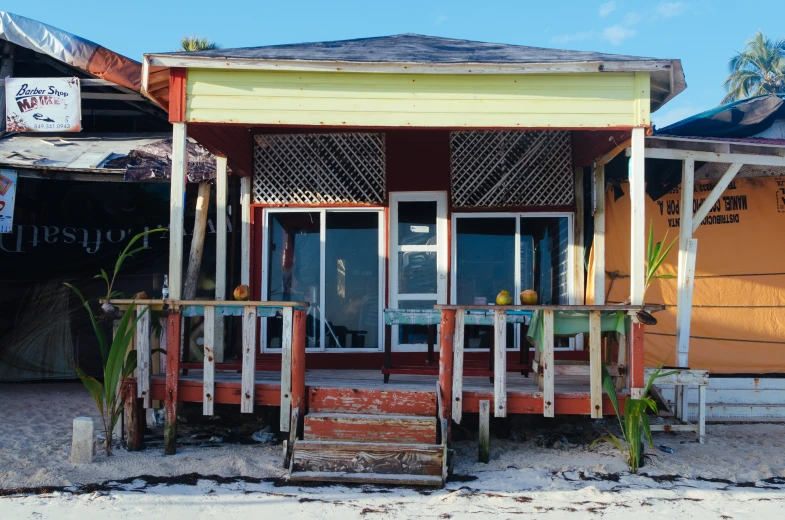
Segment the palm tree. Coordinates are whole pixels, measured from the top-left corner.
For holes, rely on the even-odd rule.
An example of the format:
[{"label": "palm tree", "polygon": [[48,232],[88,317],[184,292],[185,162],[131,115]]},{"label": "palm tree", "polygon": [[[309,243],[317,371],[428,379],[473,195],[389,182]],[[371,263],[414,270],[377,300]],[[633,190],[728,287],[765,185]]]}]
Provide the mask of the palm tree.
[{"label": "palm tree", "polygon": [[177,50],[186,52],[195,51],[219,49],[220,45],[214,42],[211,42],[206,38],[195,36],[185,36],[181,38],[181,47]]},{"label": "palm tree", "polygon": [[785,39],[775,41],[768,38],[759,30],[755,36],[746,42],[745,50],[740,52],[729,61],[729,75],[724,83],[727,94],[723,100],[723,104],[759,95],[778,93],[785,93]]}]

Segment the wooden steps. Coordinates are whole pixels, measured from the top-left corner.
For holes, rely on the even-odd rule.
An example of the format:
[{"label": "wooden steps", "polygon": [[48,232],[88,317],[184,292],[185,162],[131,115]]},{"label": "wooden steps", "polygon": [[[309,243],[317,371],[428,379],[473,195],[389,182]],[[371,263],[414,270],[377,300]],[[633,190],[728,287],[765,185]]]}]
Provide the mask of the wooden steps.
[{"label": "wooden steps", "polygon": [[415,391],[384,391],[365,389],[312,388],[309,397],[310,412],[303,418],[303,440],[292,439],[288,478],[293,481],[373,483],[387,485],[442,486],[446,478],[447,448],[444,442],[436,442],[445,423],[437,420],[437,398],[435,392]]},{"label": "wooden steps", "polygon": [[304,420],[304,440],[309,441],[323,441],[332,440],[377,443],[393,442],[391,443],[432,444],[436,443],[437,427],[436,417],[430,417],[399,415],[378,415],[335,413],[309,413]]}]

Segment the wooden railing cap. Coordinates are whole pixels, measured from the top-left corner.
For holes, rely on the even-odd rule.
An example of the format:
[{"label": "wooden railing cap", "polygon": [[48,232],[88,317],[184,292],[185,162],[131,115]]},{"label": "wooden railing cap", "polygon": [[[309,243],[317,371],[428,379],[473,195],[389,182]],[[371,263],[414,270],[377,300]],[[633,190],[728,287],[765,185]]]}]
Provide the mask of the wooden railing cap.
[{"label": "wooden railing cap", "polygon": [[491,311],[495,310],[512,311],[535,311],[539,310],[562,311],[619,311],[636,312],[640,310],[644,310],[648,312],[654,312],[664,310],[666,306],[657,304],[647,304],[642,306],[620,305],[507,305],[503,306],[497,305],[435,305],[433,309],[440,310],[473,310]]}]

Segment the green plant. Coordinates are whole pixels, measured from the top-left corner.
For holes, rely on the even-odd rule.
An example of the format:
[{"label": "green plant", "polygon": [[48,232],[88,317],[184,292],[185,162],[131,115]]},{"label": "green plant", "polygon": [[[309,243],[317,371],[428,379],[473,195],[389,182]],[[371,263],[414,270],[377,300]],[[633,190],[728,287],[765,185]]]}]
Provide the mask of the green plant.
[{"label": "green plant", "polygon": [[663,240],[654,244],[654,235],[653,222],[650,222],[650,226],[647,247],[646,273],[644,289],[644,296],[652,282],[656,279],[671,279],[676,277],[671,274],[658,274],[659,270],[674,244],[678,241],[678,236],[663,250],[663,245],[667,239],[668,234],[666,230]]},{"label": "green plant", "polygon": [[181,46],[176,50],[179,52],[186,52],[206,50],[212,50],[219,49],[220,45],[214,42],[209,41],[209,39],[197,36],[183,36],[181,39]]},{"label": "green plant", "polygon": [[640,398],[635,399],[631,398],[626,398],[624,413],[622,414],[619,407],[615,384],[606,367],[602,365],[602,385],[614,408],[621,432],[622,440],[609,431],[606,435],[594,441],[592,447],[600,442],[609,442],[618,448],[630,469],[631,473],[636,473],[641,465],[644,453],[643,442],[644,437],[649,445],[653,450],[653,443],[649,419],[647,413],[648,409],[657,414],[657,404],[648,394],[654,381],[659,378],[668,376],[679,371],[662,373],[662,364],[655,370],[645,387]]},{"label": "green plant", "polygon": [[723,100],[722,104],[738,101],[755,96],[778,93],[785,93],[785,40],[771,40],[759,30],[751,39],[746,42],[744,51],[738,53],[730,59],[728,64],[729,74],[724,83],[727,94]]},{"label": "green plant", "polygon": [[[128,351],[137,322],[144,312],[135,317],[135,301],[122,313],[117,331],[110,344],[106,336],[101,317],[95,313],[91,305],[95,300],[87,300],[75,286],[66,282],[65,285],[71,288],[81,301],[88,314],[99,344],[103,370],[103,382],[87,375],[80,367],[74,366],[77,374],[94,400],[102,419],[105,435],[105,448],[107,456],[111,455],[112,433],[122,412],[123,403],[119,392],[125,381],[133,372],[137,364],[136,351]],[[105,281],[107,289],[105,300],[101,307],[105,315],[110,316],[118,311],[107,301],[121,295],[112,289],[117,276],[125,260],[148,247],[143,246],[132,249],[135,243],[147,234],[165,231],[162,227],[140,233],[131,239],[116,261],[111,279],[103,268],[95,277]]]}]

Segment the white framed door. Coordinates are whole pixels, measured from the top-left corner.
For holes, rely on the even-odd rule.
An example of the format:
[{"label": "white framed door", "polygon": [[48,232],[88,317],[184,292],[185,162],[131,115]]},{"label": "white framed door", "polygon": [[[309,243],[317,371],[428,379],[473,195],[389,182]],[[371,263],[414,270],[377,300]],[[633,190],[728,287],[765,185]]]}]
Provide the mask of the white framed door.
[{"label": "white framed door", "polygon": [[[310,303],[306,318],[306,350],[312,352],[376,352],[382,350],[384,333],[382,309],[385,299],[385,238],[384,213],[383,208],[265,208],[263,219],[263,232],[261,293],[266,301],[306,301]],[[280,352],[280,334],[270,320],[262,320],[261,343],[263,352]]]},{"label": "white framed door", "polygon": [[[448,224],[446,192],[395,192],[390,194],[389,307],[399,309],[431,309],[434,304],[447,304],[448,265]],[[427,347],[427,327],[400,326],[393,329],[392,346],[394,351],[421,351]]]}]

